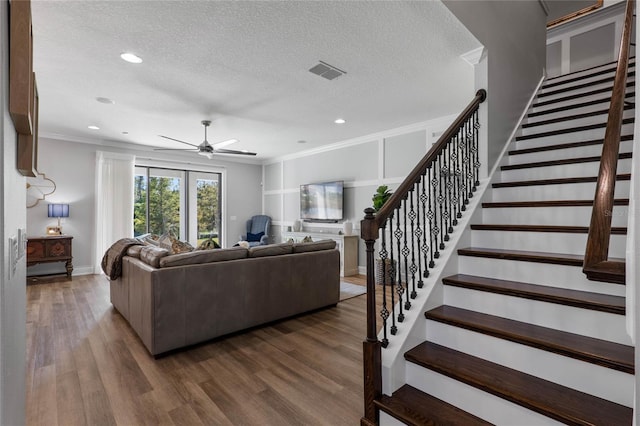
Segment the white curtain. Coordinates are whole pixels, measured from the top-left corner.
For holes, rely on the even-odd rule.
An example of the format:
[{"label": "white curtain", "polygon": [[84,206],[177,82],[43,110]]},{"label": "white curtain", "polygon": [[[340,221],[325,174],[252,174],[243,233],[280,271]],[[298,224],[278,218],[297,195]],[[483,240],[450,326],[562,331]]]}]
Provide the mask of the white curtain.
[{"label": "white curtain", "polygon": [[133,236],[133,211],[135,156],[126,154],[96,151],[96,224],[96,240],[94,262],[94,274],[102,273],[100,264],[105,251],[118,239]]}]

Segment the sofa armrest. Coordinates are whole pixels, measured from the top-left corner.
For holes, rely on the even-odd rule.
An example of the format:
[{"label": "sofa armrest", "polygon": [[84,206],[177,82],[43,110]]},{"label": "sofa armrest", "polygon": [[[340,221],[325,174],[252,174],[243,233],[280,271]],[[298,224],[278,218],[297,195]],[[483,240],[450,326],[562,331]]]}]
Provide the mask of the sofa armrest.
[{"label": "sofa armrest", "polygon": [[260,240],[260,245],[268,245],[269,243],[269,236],[267,235],[263,235]]}]

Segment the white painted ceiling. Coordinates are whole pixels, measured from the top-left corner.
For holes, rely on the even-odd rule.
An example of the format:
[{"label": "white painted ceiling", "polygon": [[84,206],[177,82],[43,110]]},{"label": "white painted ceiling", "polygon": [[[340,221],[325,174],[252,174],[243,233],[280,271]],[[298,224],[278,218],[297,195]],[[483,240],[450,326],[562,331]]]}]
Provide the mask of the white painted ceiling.
[{"label": "white painted ceiling", "polygon": [[[161,134],[196,144],[203,141],[202,119],[213,120],[207,139],[212,144],[232,137],[241,140],[228,148],[254,151],[263,160],[458,112],[474,97],[472,67],[459,57],[481,45],[439,1],[116,1],[56,1],[32,0],[34,63],[40,98],[40,136],[71,140],[183,149],[183,145],[157,137]],[[320,59],[348,72],[332,82],[308,72]],[[129,64],[118,58],[122,52],[132,52],[144,58],[142,64]],[[96,102],[98,96],[115,100],[114,106]],[[342,125],[332,123],[339,116],[348,122]],[[100,126],[100,131],[87,129],[90,124]]]}]

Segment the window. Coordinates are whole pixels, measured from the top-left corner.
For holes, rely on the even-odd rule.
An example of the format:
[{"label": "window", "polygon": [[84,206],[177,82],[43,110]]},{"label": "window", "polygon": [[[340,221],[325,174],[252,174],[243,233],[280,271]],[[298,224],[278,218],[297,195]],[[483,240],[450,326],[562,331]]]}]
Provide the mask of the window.
[{"label": "window", "polygon": [[221,173],[213,173],[137,166],[135,171],[134,184],[134,236],[150,233],[161,235],[167,233],[179,239],[188,241],[195,246],[207,238],[212,238],[220,244],[222,235],[221,210]]}]

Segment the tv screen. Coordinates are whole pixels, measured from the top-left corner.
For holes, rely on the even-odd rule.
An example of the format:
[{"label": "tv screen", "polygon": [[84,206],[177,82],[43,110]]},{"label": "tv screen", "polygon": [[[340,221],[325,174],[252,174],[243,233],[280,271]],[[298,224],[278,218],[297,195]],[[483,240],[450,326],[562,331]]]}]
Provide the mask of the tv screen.
[{"label": "tv screen", "polygon": [[343,219],[343,181],[330,182],[306,184],[300,186],[300,213],[301,219],[308,221],[317,221],[336,222]]}]

